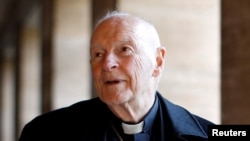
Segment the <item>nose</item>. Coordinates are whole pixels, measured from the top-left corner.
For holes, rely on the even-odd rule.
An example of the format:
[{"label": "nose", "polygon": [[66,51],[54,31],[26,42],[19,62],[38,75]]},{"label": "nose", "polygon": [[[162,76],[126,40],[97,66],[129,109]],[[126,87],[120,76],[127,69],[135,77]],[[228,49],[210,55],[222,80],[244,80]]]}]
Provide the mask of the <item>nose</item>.
[{"label": "nose", "polygon": [[106,71],[111,71],[116,68],[118,67],[118,61],[116,60],[118,60],[116,56],[112,54],[107,54],[105,58],[104,57],[103,65],[103,69]]}]

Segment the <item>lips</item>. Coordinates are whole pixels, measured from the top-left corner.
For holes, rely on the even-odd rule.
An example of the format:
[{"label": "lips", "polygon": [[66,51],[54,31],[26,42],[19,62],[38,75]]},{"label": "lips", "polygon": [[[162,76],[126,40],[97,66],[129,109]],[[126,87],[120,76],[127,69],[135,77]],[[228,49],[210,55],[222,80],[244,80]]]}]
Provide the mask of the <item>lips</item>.
[{"label": "lips", "polygon": [[122,75],[115,73],[103,73],[101,76],[102,82],[106,85],[113,85],[120,84],[120,83],[125,81],[126,80],[125,77],[122,76]]},{"label": "lips", "polygon": [[112,85],[117,84],[121,82],[120,80],[109,80],[104,82],[107,83],[105,84]]}]

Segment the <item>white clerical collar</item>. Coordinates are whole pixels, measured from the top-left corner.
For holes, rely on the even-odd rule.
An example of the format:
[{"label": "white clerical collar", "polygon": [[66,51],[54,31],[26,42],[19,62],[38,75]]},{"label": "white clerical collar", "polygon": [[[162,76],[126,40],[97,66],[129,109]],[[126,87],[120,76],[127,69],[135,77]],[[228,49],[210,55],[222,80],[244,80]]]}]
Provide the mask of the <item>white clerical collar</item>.
[{"label": "white clerical collar", "polygon": [[125,134],[135,134],[139,133],[143,131],[144,121],[139,122],[141,123],[133,124],[127,124],[122,122],[122,127]]}]

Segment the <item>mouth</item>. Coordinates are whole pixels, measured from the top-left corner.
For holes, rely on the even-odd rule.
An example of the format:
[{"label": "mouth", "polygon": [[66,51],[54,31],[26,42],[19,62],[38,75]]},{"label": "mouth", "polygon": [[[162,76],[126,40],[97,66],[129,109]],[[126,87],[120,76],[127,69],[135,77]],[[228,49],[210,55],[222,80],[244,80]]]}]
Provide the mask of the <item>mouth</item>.
[{"label": "mouth", "polygon": [[105,84],[111,85],[115,85],[120,83],[122,81],[120,80],[107,80],[109,81],[105,81]]}]

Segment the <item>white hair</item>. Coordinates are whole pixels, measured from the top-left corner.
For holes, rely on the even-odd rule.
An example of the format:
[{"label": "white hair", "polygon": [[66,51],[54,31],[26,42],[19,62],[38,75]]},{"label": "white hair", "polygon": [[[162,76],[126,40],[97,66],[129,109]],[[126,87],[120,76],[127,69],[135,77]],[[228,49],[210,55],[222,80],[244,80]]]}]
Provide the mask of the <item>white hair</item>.
[{"label": "white hair", "polygon": [[136,19],[142,23],[143,23],[144,26],[140,26],[140,28],[144,28],[141,30],[143,35],[142,36],[144,37],[145,41],[143,41],[144,43],[148,42],[151,45],[156,48],[161,46],[159,36],[157,31],[153,24],[147,20],[141,18],[137,16],[131,15],[130,13],[118,11],[109,11],[106,15],[99,20],[95,26],[94,30],[97,26],[98,26],[104,21],[111,18],[116,17],[123,17],[130,16]]},{"label": "white hair", "polygon": [[133,16],[129,14],[129,13],[117,11],[112,11],[110,12],[109,10],[108,12],[105,16],[100,19],[98,19],[100,20],[96,23],[95,28],[99,25],[101,25],[99,24],[106,20],[113,17],[117,17],[128,16]]}]

